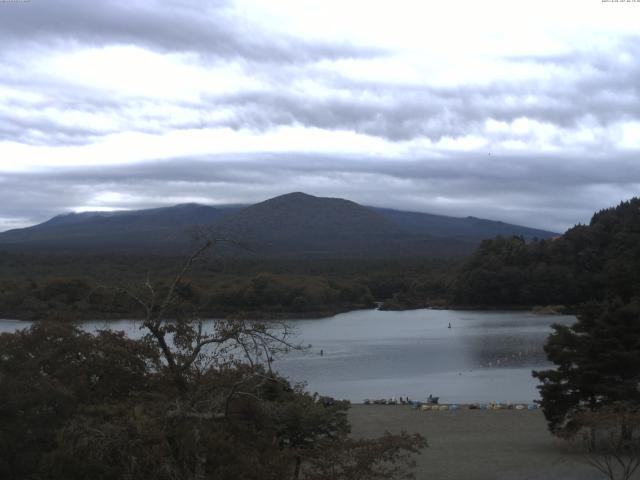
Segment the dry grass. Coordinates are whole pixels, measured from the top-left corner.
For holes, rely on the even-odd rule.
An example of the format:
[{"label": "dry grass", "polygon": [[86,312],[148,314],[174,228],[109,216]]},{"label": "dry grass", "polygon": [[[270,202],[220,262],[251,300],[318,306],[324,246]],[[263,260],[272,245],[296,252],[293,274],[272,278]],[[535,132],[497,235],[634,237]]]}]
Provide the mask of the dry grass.
[{"label": "dry grass", "polygon": [[396,432],[404,430],[410,433],[419,433],[427,438],[429,446],[417,460],[416,478],[434,480],[595,480],[603,477],[586,463],[582,455],[570,452],[569,446],[549,434],[541,411],[500,410],[496,411],[462,409],[457,411],[427,412],[416,410],[409,406],[353,405],[349,413],[353,428],[353,435],[358,438],[378,436],[385,431]]}]

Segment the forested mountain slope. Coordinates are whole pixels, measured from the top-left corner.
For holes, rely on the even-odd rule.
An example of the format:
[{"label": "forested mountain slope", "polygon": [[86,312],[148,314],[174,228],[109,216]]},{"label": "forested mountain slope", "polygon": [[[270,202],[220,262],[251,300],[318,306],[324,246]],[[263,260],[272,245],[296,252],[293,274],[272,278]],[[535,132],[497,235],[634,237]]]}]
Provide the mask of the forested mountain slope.
[{"label": "forested mountain slope", "polygon": [[618,297],[625,302],[640,294],[640,198],[634,198],[615,207],[605,209],[594,214],[589,225],[577,225],[558,238],[527,243],[520,237],[501,237],[483,241],[478,249],[462,268],[453,287],[452,299],[455,304],[480,305],[510,305],[565,304],[574,305],[591,300],[598,300],[608,297]]},{"label": "forested mountain slope", "polygon": [[155,252],[161,254],[186,252],[194,246],[189,233],[197,229],[205,229],[212,235],[241,242],[245,248],[233,251],[234,255],[250,255],[263,257],[316,258],[340,258],[447,257],[464,255],[472,252],[482,239],[498,235],[522,235],[527,238],[549,238],[554,233],[498,222],[469,217],[459,218],[367,207],[345,199],[316,197],[297,192],[273,198],[251,206],[228,205],[215,207],[196,204],[189,204],[146,210],[111,212],[90,212],[57,216],[46,222],[31,227],[0,233],[0,252],[91,253]]}]

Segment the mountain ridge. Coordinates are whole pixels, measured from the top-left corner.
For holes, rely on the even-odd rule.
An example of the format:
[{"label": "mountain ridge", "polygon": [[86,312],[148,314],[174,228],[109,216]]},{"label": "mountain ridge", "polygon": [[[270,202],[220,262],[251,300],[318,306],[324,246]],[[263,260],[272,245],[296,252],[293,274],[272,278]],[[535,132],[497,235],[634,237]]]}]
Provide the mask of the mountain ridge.
[{"label": "mountain ridge", "polygon": [[456,217],[365,206],[346,199],[313,196],[302,192],[292,192],[251,205],[225,205],[211,206],[193,203],[139,210],[125,210],[109,212],[89,212],[62,214],[36,225],[0,233],[0,250],[105,251],[173,251],[187,249],[189,244],[187,232],[195,227],[206,228],[216,236],[238,239],[251,246],[255,254],[270,256],[397,256],[416,255],[447,256],[468,253],[483,239],[501,235],[520,235],[527,239],[553,237],[556,233],[501,222],[470,217]]}]

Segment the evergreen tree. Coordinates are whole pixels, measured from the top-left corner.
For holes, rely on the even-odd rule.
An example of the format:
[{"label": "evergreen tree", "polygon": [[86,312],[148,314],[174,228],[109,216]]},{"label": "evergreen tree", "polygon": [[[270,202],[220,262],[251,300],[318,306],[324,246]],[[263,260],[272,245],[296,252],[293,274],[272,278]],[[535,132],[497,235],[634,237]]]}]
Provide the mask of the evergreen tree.
[{"label": "evergreen tree", "polygon": [[610,301],[586,304],[581,310],[576,323],[570,327],[556,325],[545,346],[545,351],[549,359],[557,366],[554,370],[534,371],[533,375],[543,383],[539,388],[542,398],[541,404],[551,432],[560,435],[571,435],[580,427],[579,416],[586,411],[594,411],[612,404],[640,405],[640,303],[637,299],[627,304],[618,299]]},{"label": "evergreen tree", "polygon": [[484,241],[476,251],[462,266],[452,286],[451,299],[457,305],[521,305],[525,306],[559,304],[574,306],[590,301],[601,301],[609,297],[618,297],[625,302],[640,295],[640,198],[633,198],[614,207],[595,213],[588,225],[576,225],[559,238],[526,243],[521,237],[504,238],[500,237]]}]

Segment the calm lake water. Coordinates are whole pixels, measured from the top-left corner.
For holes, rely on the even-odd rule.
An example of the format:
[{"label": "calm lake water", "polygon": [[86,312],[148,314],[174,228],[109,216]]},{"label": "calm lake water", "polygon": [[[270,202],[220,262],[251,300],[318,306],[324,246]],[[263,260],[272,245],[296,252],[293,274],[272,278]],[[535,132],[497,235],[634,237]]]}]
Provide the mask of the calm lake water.
[{"label": "calm lake water", "polygon": [[[429,393],[440,397],[441,402],[483,402],[496,401],[529,402],[538,397],[535,380],[531,376],[531,370],[549,367],[542,348],[552,323],[572,324],[575,317],[538,315],[528,312],[501,312],[434,310],[414,310],[399,312],[361,310],[321,319],[289,321],[295,331],[295,342],[312,346],[301,352],[293,352],[274,361],[274,368],[294,382],[306,381],[309,391],[360,402],[367,398],[409,397],[413,399],[425,399]],[[139,336],[138,323],[131,321],[87,322],[84,326],[89,330],[107,327],[125,331],[132,336]],[[0,319],[0,331],[11,331],[25,326],[24,322]]]}]

